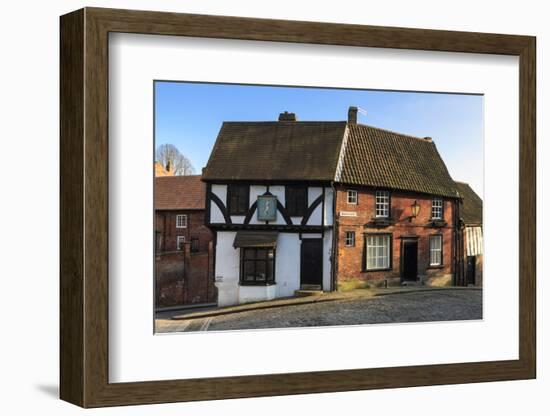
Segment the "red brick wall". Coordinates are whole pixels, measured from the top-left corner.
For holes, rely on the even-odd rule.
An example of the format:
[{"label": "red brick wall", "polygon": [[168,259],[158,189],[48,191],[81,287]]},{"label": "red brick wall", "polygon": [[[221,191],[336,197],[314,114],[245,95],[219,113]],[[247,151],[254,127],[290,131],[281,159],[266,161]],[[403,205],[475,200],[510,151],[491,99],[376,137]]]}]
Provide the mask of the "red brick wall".
[{"label": "red brick wall", "polygon": [[[418,237],[418,275],[429,280],[451,274],[453,270],[453,218],[454,202],[450,200],[444,200],[444,220],[448,224],[443,227],[434,227],[430,224],[431,216],[432,197],[427,195],[415,194],[400,192],[391,192],[391,210],[390,217],[395,220],[395,224],[379,228],[367,225],[375,217],[375,189],[349,188],[342,186],[337,188],[336,196],[337,230],[338,235],[337,258],[337,282],[358,280],[363,281],[374,281],[384,279],[391,279],[390,283],[396,283],[400,281],[401,271],[401,237]],[[365,233],[388,233],[392,235],[392,253],[391,270],[385,271],[372,271],[366,272],[362,270]],[[443,268],[429,268],[429,236],[434,234],[443,234]],[[356,238],[355,247],[345,247],[345,231],[355,231]],[[358,193],[358,205],[347,204],[347,189],[356,189]],[[410,221],[411,207],[415,201],[421,206],[418,216]],[[340,211],[355,212],[356,216],[342,216]]]},{"label": "red brick wall", "polygon": [[[160,244],[160,252],[168,252],[177,250],[177,235],[185,236],[185,242],[190,242],[192,238],[199,238],[199,251],[204,252],[208,250],[208,243],[214,239],[212,233],[204,224],[205,210],[175,210],[173,211],[156,211],[155,218],[155,230],[159,232]],[[187,228],[176,228],[176,216],[182,214],[187,215]]]},{"label": "red brick wall", "polygon": [[[157,234],[157,253],[155,265],[156,299],[156,307],[163,307],[215,302],[217,298],[212,272],[213,268],[213,250],[212,245],[213,237],[212,233],[204,224],[204,210],[177,210],[172,211],[155,211],[155,230]],[[181,214],[187,215],[187,228],[176,228],[176,216]],[[195,253],[190,252],[191,238],[199,238],[199,251]],[[177,239],[179,235],[184,236],[186,243],[183,251],[177,251]]]}]

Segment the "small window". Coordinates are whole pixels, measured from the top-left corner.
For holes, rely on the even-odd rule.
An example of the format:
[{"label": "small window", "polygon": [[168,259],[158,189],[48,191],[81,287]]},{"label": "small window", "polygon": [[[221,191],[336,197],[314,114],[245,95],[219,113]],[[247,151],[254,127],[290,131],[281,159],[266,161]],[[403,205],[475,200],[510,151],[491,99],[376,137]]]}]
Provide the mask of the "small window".
[{"label": "small window", "polygon": [[355,206],[358,202],[358,194],[357,190],[347,190],[347,203],[350,204],[355,204]]},{"label": "small window", "polygon": [[186,228],[187,226],[187,215],[177,215],[176,218],[176,228]]},{"label": "small window", "polygon": [[180,236],[182,235],[178,236],[176,242],[177,250],[180,251],[184,250],[185,236]]},{"label": "small window", "polygon": [[390,195],[389,191],[376,191],[375,198],[375,217],[389,217],[390,207]]},{"label": "small window", "polygon": [[195,238],[191,238],[190,245],[190,251],[194,253],[199,252],[199,238],[193,237]]},{"label": "small window", "polygon": [[390,268],[391,246],[390,248],[391,240],[390,235],[386,234],[375,234],[371,235],[366,235],[365,240],[364,258],[367,258],[364,262],[366,270],[381,270]]},{"label": "small window", "polygon": [[263,285],[274,284],[274,269],[275,253],[273,249],[263,248],[241,248],[241,272],[240,285]]},{"label": "small window", "polygon": [[443,218],[443,201],[441,198],[435,197],[432,201],[432,219],[437,220],[442,220]]},{"label": "small window", "polygon": [[289,216],[304,216],[306,212],[307,208],[307,186],[285,186],[285,207]]},{"label": "small window", "polygon": [[249,205],[249,185],[231,184],[228,187],[227,192],[228,210],[230,215],[245,215],[248,213]]},{"label": "small window", "polygon": [[430,266],[440,266],[443,264],[442,255],[442,235],[434,235],[430,237]]},{"label": "small window", "polygon": [[354,247],[355,245],[355,232],[353,231],[346,231],[345,236],[345,246],[348,247]]}]

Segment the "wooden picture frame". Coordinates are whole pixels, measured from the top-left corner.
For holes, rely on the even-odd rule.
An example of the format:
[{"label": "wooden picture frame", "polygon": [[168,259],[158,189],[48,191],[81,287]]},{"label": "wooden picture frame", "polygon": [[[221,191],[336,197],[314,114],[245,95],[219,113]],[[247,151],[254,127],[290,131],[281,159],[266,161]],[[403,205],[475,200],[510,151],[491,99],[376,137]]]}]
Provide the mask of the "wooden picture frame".
[{"label": "wooden picture frame", "polygon": [[[344,391],[536,378],[535,275],[536,232],[535,65],[536,42],[534,37],[524,36],[337,24],[92,8],[86,8],[62,16],[60,22],[61,38],[60,62],[61,66],[60,119],[61,161],[60,328],[60,395],[62,399],[83,407],[91,407]],[[108,36],[111,32],[286,42],[510,55],[519,56],[520,75],[519,108],[520,131],[519,152],[521,205],[519,209],[519,359],[515,360],[348,370],[124,383],[109,383],[108,374],[108,53]]]}]

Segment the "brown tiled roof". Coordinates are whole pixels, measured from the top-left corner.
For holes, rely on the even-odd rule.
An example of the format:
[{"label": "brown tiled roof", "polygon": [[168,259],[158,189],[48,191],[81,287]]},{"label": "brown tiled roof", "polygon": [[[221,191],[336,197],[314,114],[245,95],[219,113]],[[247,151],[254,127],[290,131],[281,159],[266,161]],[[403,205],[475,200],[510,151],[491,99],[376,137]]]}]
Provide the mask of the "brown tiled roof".
[{"label": "brown tiled roof", "polygon": [[188,176],[174,176],[156,177],[154,182],[155,206],[155,210],[205,209],[205,193],[206,187],[205,183],[201,181],[200,175],[192,175]]},{"label": "brown tiled roof", "polygon": [[457,180],[456,184],[459,194],[463,198],[460,207],[460,216],[466,225],[475,224],[482,224],[482,207],[483,205],[482,200],[467,183],[459,182]]},{"label": "brown tiled roof", "polygon": [[458,197],[455,184],[431,139],[424,139],[397,133],[375,127],[359,124],[350,124],[348,138],[345,150],[342,172],[339,181],[344,183],[418,192],[448,197]]},{"label": "brown tiled roof", "polygon": [[346,124],[346,122],[224,122],[222,126],[206,167],[203,172],[203,179],[208,181],[217,180],[307,180],[332,181],[334,177]]}]

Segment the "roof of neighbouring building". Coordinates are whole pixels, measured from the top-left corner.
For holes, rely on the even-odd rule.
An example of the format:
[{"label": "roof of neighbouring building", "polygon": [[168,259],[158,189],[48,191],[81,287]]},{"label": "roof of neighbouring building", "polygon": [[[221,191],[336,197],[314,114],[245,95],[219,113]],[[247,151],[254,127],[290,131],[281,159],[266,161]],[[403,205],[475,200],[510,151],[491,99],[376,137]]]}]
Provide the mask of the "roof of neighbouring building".
[{"label": "roof of neighbouring building", "polygon": [[456,184],[458,191],[462,199],[462,202],[460,206],[460,216],[466,225],[475,225],[482,224],[482,207],[483,203],[482,200],[467,183],[457,181]]},{"label": "roof of neighbouring building", "polygon": [[206,167],[203,172],[203,179],[208,181],[215,180],[289,180],[330,181],[334,178],[346,125],[346,122],[321,122],[278,121],[274,122],[224,122],[220,131]]},{"label": "roof of neighbouring building", "polygon": [[344,183],[419,192],[447,197],[457,197],[457,191],[454,183],[433,141],[429,138],[420,138],[402,134],[362,124],[350,124],[348,137],[345,149],[342,171],[338,181]]},{"label": "roof of neighbouring building", "polygon": [[172,176],[156,177],[154,182],[155,206],[155,210],[190,210],[205,209],[205,197],[206,187],[205,183],[201,181],[200,175],[190,175],[188,176]]}]

